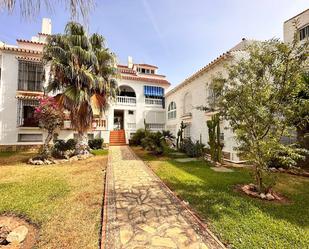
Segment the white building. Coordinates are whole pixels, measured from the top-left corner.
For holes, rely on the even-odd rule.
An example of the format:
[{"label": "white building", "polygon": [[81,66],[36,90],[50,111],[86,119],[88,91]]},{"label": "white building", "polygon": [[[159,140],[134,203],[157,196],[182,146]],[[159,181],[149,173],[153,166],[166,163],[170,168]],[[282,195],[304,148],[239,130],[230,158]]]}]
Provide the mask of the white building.
[{"label": "white building", "polygon": [[[227,73],[224,66],[239,56],[243,56],[243,49],[249,41],[244,39],[233,48],[220,56],[216,59],[186,79],[166,94],[166,109],[167,115],[166,129],[170,130],[176,137],[182,120],[187,126],[184,132],[184,137],[189,137],[194,141],[200,141],[207,145],[208,143],[208,130],[206,122],[209,120],[214,113],[206,113],[199,110],[195,107],[204,106],[209,106],[210,102],[213,101],[213,93],[211,85],[212,79],[220,72],[223,76]],[[295,33],[295,31],[300,41],[309,38],[309,8],[301,13],[284,22],[284,42],[292,42]],[[221,137],[224,143],[223,152],[224,158],[233,162],[239,162],[241,161],[235,148],[237,144],[236,143],[233,132],[230,128],[227,121],[221,121]],[[294,24],[296,19],[297,27]]]},{"label": "white building", "polygon": [[[226,75],[225,65],[235,58],[243,53],[241,50],[248,42],[247,40],[243,39],[240,43],[205,66],[171,90],[165,95],[166,99],[167,115],[166,129],[171,131],[176,136],[182,121],[187,125],[184,131],[184,137],[189,138],[193,141],[200,141],[207,146],[209,139],[208,130],[206,122],[211,119],[211,118],[214,113],[205,112],[198,109],[201,106],[209,106],[213,100],[213,93],[211,85],[212,79],[220,73],[222,76]],[[234,148],[236,144],[233,133],[228,124],[227,121],[222,121],[220,125],[221,131],[221,138],[224,142],[223,153],[225,159],[235,162],[239,162],[240,160]]]},{"label": "white building", "polygon": [[293,17],[289,19],[284,22],[284,27],[283,32],[284,42],[289,43],[293,41],[294,35],[296,31],[297,37],[300,41],[309,38],[309,9],[306,10]]},{"label": "white building", "polygon": [[[43,96],[45,84],[43,75],[45,71],[45,79],[48,79],[48,67],[44,70],[41,59],[43,47],[47,36],[51,34],[51,21],[48,19],[43,19],[42,28],[42,32],[30,40],[17,39],[17,46],[13,46],[0,43],[0,68],[1,72],[0,87],[0,150],[13,150],[26,148],[34,146],[41,145],[45,138],[46,133],[39,128],[37,122],[33,119],[34,107],[38,105],[38,99]],[[94,120],[93,127],[88,134],[89,138],[103,138],[105,143],[122,143],[127,142],[131,134],[138,128],[144,128],[144,119],[149,126],[151,130],[163,130],[165,125],[164,92],[171,85],[164,76],[157,73],[158,67],[146,64],[134,64],[130,56],[128,60],[128,65],[118,65],[118,70],[120,77],[116,79],[120,89],[120,93],[115,102],[111,103],[107,111],[102,116],[96,115]],[[75,133],[70,126],[70,121],[66,120],[63,128],[57,132],[57,139],[66,139],[73,138]],[[114,130],[112,137],[110,142],[110,133]]]}]

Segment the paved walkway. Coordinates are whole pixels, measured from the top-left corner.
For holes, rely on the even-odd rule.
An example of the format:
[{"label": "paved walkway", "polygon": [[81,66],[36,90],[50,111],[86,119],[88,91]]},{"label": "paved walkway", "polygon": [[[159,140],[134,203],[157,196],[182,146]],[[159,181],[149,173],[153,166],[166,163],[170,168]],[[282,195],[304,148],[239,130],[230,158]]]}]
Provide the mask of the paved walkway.
[{"label": "paved walkway", "polygon": [[140,249],[161,248],[184,248],[188,249],[217,248],[221,248],[217,242],[206,230],[201,227],[193,216],[167,188],[162,183],[142,161],[136,157],[129,147],[125,146],[113,146],[109,148],[109,162],[107,170],[105,205],[105,221],[103,225],[103,234],[102,247],[107,249],[130,248]]}]

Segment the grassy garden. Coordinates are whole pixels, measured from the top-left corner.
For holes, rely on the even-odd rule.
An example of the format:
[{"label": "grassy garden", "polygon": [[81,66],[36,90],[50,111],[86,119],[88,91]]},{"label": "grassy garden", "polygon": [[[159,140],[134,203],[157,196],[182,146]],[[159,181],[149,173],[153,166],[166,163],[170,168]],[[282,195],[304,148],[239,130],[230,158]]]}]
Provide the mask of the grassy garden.
[{"label": "grassy garden", "polygon": [[100,228],[102,200],[103,196],[104,172],[106,165],[107,155],[107,151],[99,150],[94,150],[96,156],[85,160],[70,162],[58,165],[30,166],[25,163],[32,153],[11,153],[1,152],[0,155],[0,214],[13,214],[25,218],[38,226],[39,236],[36,248],[97,248]]},{"label": "grassy garden", "polygon": [[280,204],[252,198],[236,191],[234,189],[237,184],[243,184],[252,182],[251,170],[244,168],[237,168],[231,173],[216,172],[210,169],[210,165],[204,161],[181,163],[175,161],[173,156],[165,155],[160,157],[156,156],[137,147],[133,147],[134,150],[176,194],[189,203],[190,205],[209,226],[214,233],[219,237],[221,241],[235,248],[251,249],[258,248],[308,248],[309,242],[309,215],[308,211],[309,201],[309,178],[277,173],[278,179],[275,190],[283,194],[289,199],[288,203]]}]

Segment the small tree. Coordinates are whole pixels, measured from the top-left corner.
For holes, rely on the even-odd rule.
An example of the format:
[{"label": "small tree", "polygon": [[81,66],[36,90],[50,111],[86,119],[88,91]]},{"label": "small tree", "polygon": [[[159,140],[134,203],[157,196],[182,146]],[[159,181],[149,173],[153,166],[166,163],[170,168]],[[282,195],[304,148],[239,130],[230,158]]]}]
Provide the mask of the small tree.
[{"label": "small tree", "polygon": [[53,97],[45,97],[41,99],[40,98],[40,103],[38,107],[36,107],[35,112],[35,117],[39,122],[39,127],[46,130],[47,134],[46,138],[44,142],[43,148],[40,154],[43,158],[47,158],[50,157],[51,153],[49,144],[53,138],[53,136],[55,132],[55,130],[63,125],[64,116],[63,109],[59,107],[59,106]]},{"label": "small tree", "polygon": [[294,165],[297,159],[302,158],[303,149],[301,149],[294,144],[283,144],[281,139],[285,136],[290,136],[295,129],[289,120],[291,116],[299,103],[297,96],[300,91],[306,87],[302,78],[308,64],[308,43],[299,43],[295,40],[292,44],[285,44],[276,39],[263,42],[254,42],[246,48],[246,52],[243,57],[228,67],[228,76],[223,87],[220,105],[220,109],[223,115],[229,122],[236,136],[238,143],[238,149],[242,155],[254,165],[254,172],[257,188],[259,192],[265,191],[269,188],[263,181],[263,176],[268,173],[268,163],[270,159],[276,158],[284,164],[288,166]]}]

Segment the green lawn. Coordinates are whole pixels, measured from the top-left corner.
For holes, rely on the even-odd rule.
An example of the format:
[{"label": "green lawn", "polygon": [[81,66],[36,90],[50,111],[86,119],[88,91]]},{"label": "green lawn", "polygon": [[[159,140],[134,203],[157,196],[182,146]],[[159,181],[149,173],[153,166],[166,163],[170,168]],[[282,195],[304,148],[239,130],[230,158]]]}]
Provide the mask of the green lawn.
[{"label": "green lawn", "polygon": [[236,184],[248,183],[252,182],[249,169],[237,169],[232,173],[220,173],[212,171],[207,163],[203,161],[199,162],[182,163],[178,163],[169,157],[164,157],[160,158],[151,156],[138,148],[133,148],[138,155],[143,158],[162,180],[182,198],[190,203],[190,205],[205,221],[219,238],[223,242],[230,245],[234,248],[247,249],[268,248],[285,249],[296,248],[298,249],[309,248],[309,179],[285,174],[278,174],[278,183],[274,189],[290,199],[291,203],[287,204],[283,204],[271,203],[248,197],[240,193],[233,191]]},{"label": "green lawn", "polygon": [[[84,248],[95,249],[98,245],[101,211],[103,194],[104,168],[105,170],[107,156],[98,156],[85,160],[60,165],[38,166],[30,166],[22,162],[31,154],[23,153],[16,153],[13,155],[1,156],[0,161],[0,172],[0,214],[7,213],[13,213],[20,216],[26,217],[39,226],[39,232],[40,236],[36,248],[51,248],[80,249]],[[97,152],[99,155],[103,152]]]}]

